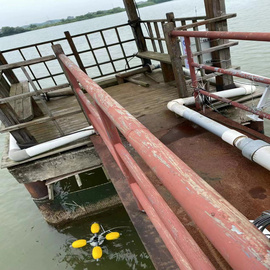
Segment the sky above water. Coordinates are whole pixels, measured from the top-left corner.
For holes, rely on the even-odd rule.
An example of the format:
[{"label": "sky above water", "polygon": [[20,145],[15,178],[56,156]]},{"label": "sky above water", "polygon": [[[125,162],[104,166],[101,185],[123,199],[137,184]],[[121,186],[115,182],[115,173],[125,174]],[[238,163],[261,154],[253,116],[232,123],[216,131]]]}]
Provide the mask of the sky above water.
[{"label": "sky above water", "polygon": [[4,26],[13,26],[11,27],[27,25],[33,23],[37,23],[44,22],[48,20],[59,19],[65,18],[68,16],[74,16],[81,15],[99,10],[104,10],[113,8],[118,6],[123,7],[123,0],[0,0],[0,28]]}]

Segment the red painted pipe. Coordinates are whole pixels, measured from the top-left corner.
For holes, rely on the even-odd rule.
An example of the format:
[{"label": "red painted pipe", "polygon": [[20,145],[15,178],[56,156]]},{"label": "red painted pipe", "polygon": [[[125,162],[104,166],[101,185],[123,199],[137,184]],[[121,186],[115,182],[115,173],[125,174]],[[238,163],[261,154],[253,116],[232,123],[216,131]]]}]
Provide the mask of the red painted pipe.
[{"label": "red painted pipe", "polygon": [[198,226],[234,269],[256,270],[263,269],[267,269],[270,264],[270,244],[266,237],[260,232],[237,210],[223,198],[211,187],[172,152],[164,145],[145,127],[84,73],[70,60],[63,54],[58,54],[59,59],[71,72],[84,88],[88,92],[140,155],[161,181],[192,218]]},{"label": "red painted pipe", "polygon": [[226,98],[222,97],[216,95],[200,89],[196,89],[195,91],[209,97],[211,97],[217,100],[219,100],[223,102],[227,103],[233,106],[241,109],[252,113],[257,115],[261,118],[264,119],[262,118],[270,119],[270,114],[259,111],[258,111],[247,106],[234,101],[230,100]]},{"label": "red painted pipe", "polygon": [[138,185],[138,184],[134,183],[131,185],[131,189],[138,199],[139,198],[149,218],[153,224],[163,241],[166,246],[172,255],[176,263],[179,267],[179,269],[184,270],[190,270],[194,269],[190,264],[186,257],[181,250],[178,245],[177,245],[160,218],[153,207],[151,205],[146,197]]},{"label": "red painted pipe", "polygon": [[188,63],[194,67],[201,68],[212,71],[230,75],[254,81],[265,84],[270,84],[270,80],[269,78],[253,74],[248,73],[238,70],[232,70],[226,69],[210,66],[203,64],[198,64],[194,62],[190,63]]},{"label": "red painted pipe", "polygon": [[129,153],[125,147],[121,143],[114,146],[119,155],[133,176],[146,197],[149,201],[156,212],[164,224],[164,225],[184,254],[192,266],[196,269],[203,269],[205,270],[210,269],[214,270],[214,267],[206,256],[202,251],[189,233],[176,216],[161,196],[147,177]]},{"label": "red painted pipe", "polygon": [[187,31],[173,30],[170,35],[173,36],[195,37],[203,37],[211,39],[218,39],[216,38],[225,39],[248,40],[251,41],[270,41],[270,33],[265,32],[237,32],[217,31]]}]

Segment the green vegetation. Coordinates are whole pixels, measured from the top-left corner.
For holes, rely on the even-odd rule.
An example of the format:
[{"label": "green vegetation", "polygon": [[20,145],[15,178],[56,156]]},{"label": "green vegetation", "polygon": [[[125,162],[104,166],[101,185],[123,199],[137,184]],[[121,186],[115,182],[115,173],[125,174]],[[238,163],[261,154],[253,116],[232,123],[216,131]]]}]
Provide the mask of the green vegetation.
[{"label": "green vegetation", "polygon": [[[3,27],[0,30],[0,37],[12,35],[34,30],[45,28],[58,25],[70,23],[78,21],[86,20],[94,18],[113,14],[118,13],[125,11],[125,9],[120,7],[117,7],[112,9],[106,10],[101,10],[94,12],[90,12],[84,15],[80,15],[75,17],[71,16],[69,16],[65,19],[48,21],[44,23],[35,24],[31,24],[27,26],[23,27],[11,27],[7,26]],[[148,0],[144,2],[137,3],[138,8],[141,8],[147,6],[158,4],[164,2],[173,1],[171,0]]]}]

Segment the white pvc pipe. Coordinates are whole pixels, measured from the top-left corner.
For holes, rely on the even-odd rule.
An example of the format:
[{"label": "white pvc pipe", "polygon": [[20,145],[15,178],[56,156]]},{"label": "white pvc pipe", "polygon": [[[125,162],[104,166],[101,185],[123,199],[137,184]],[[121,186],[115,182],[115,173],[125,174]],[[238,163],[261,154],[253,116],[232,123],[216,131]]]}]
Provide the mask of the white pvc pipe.
[{"label": "white pvc pipe", "polygon": [[[167,104],[168,109],[189,120],[204,128],[209,131],[218,136],[223,140],[231,145],[236,147],[242,151],[243,156],[255,162],[270,171],[270,144],[260,140],[253,140],[249,138],[245,135],[235,130],[231,129],[192,110],[183,105],[186,104],[187,105],[193,104],[194,97],[192,101],[191,98],[184,98],[171,101]],[[217,93],[220,94],[226,91],[222,91]]]},{"label": "white pvc pipe", "polygon": [[[214,94],[220,97],[229,98],[237,96],[246,95],[254,93],[256,89],[256,87],[252,85],[242,85],[238,84],[237,86],[241,86],[240,87],[222,91],[216,92]],[[192,97],[188,97],[184,98],[176,99],[172,101],[171,102],[176,102],[183,105],[187,105],[187,106],[195,104],[195,99],[192,95]],[[211,101],[215,100],[214,98],[210,98]],[[170,103],[170,101],[168,104],[168,109],[170,105]]]},{"label": "white pvc pipe", "polygon": [[10,133],[9,154],[9,158],[14,161],[20,161],[28,159],[34,156],[38,155],[56,148],[67,144],[79,139],[89,136],[95,133],[95,131],[92,126],[79,130],[69,135],[65,136],[46,142],[30,147],[26,149],[20,149],[20,148],[17,143],[13,136]]}]

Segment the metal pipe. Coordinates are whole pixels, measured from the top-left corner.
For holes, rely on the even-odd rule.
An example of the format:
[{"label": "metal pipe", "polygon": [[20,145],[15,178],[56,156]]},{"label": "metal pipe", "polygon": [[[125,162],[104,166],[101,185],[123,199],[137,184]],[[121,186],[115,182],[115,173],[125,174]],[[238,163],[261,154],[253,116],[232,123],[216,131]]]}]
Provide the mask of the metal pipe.
[{"label": "metal pipe", "polygon": [[234,101],[228,99],[214,94],[208,92],[201,89],[196,89],[195,91],[204,95],[212,98],[229,104],[233,106],[241,109],[252,113],[257,115],[261,118],[264,119],[262,118],[270,119],[270,114],[259,111],[256,109],[251,108],[247,106]]},{"label": "metal pipe", "polygon": [[138,184],[134,183],[131,186],[131,187],[132,192],[137,196],[135,197],[139,198],[142,205],[149,218],[158,232],[164,243],[168,249],[174,259],[176,263],[179,267],[179,269],[187,270],[190,269],[190,270],[194,269],[190,264],[188,260],[183,252],[176,243],[171,235],[167,229],[164,225],[158,214],[157,214],[155,210],[149,202],[147,198],[139,187]]},{"label": "metal pipe", "polygon": [[214,67],[203,64],[198,64],[193,62],[189,64],[194,67],[201,68],[212,71],[230,75],[254,81],[265,84],[270,84],[270,78],[265,77],[253,74],[238,70],[218,68],[219,67]]},{"label": "metal pipe", "polygon": [[146,197],[149,201],[154,209],[158,214],[164,225],[184,254],[187,258],[194,269],[205,269],[203,270],[211,269],[215,269],[212,264],[200,248],[189,233],[170,208],[138,165],[134,160],[125,147],[121,143],[114,146],[119,155],[133,176]]},{"label": "metal pipe", "polygon": [[217,31],[184,31],[174,30],[171,32],[171,36],[175,36],[196,37],[203,37],[211,39],[218,39],[216,38],[225,39],[248,40],[251,41],[270,41],[270,33],[264,32],[237,32]]},{"label": "metal pipe", "polygon": [[199,227],[228,262],[235,269],[267,269],[270,264],[270,245],[268,240],[237,210],[223,198],[211,187],[172,152],[164,145],[145,127],[85,74],[70,60],[63,54],[58,55],[60,60],[71,72],[107,115],[158,177],[164,185],[187,212]]}]

